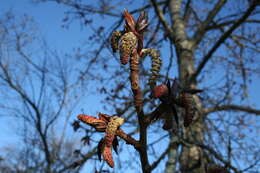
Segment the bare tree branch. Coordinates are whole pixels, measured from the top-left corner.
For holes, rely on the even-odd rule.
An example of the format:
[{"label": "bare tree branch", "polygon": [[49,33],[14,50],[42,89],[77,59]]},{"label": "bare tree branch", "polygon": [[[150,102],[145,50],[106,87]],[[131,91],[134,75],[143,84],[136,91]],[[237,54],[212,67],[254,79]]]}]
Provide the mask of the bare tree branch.
[{"label": "bare tree branch", "polygon": [[157,4],[156,0],[150,0],[154,8],[156,13],[159,18],[160,21],[164,27],[166,31],[168,36],[171,36],[173,32],[173,31],[170,26],[167,22],[164,16],[163,12],[160,8],[158,2]]},{"label": "bare tree branch", "polygon": [[85,155],[84,156],[82,159],[76,161],[71,164],[66,166],[60,170],[57,171],[57,173],[62,173],[68,171],[66,170],[74,169],[79,166],[81,166],[94,155],[96,154],[97,147],[94,148]]},{"label": "bare tree branch", "polygon": [[246,112],[252,114],[258,115],[259,117],[260,113],[260,110],[258,109],[256,109],[249,107],[237,105],[221,105],[223,106],[218,106],[210,108],[205,108],[203,111],[203,113],[207,114],[216,112],[221,111],[237,111]]},{"label": "bare tree branch", "polygon": [[[225,21],[221,23],[216,23],[214,22],[205,29],[207,30],[218,29],[224,27],[235,23],[237,21],[235,20],[236,21],[232,20],[228,20],[230,21]],[[245,23],[252,23],[259,24],[260,22],[260,20],[256,19],[248,19],[243,22]]]},{"label": "bare tree branch", "polygon": [[218,0],[217,4],[215,4],[213,9],[209,12],[207,17],[206,17],[205,21],[203,21],[194,34],[193,38],[192,39],[194,43],[194,46],[198,46],[199,42],[203,39],[203,37],[206,31],[206,29],[211,22],[213,21],[214,17],[218,14],[221,9],[225,4],[228,1],[226,0]]},{"label": "bare tree branch", "polygon": [[228,39],[232,32],[240,26],[251,14],[255,9],[257,6],[257,2],[258,1],[254,0],[250,6],[246,11],[243,16],[234,23],[219,39],[211,49],[202,60],[197,68],[197,69],[193,75],[191,76],[190,81],[194,81],[200,73],[206,64],[210,59],[215,52],[221,45],[226,39]]},{"label": "bare tree branch", "polygon": [[38,108],[35,104],[23,90],[15,85],[12,80],[9,74],[7,67],[5,66],[0,62],[0,67],[3,71],[4,72],[4,76],[1,76],[3,80],[5,80],[9,87],[13,89],[21,98],[23,100],[34,110],[36,118],[36,123],[35,125],[44,146],[45,156],[48,164],[46,170],[48,172],[50,171],[50,167],[52,163],[49,148],[46,136],[48,134],[44,133],[44,129],[42,127],[42,117],[40,112]]}]

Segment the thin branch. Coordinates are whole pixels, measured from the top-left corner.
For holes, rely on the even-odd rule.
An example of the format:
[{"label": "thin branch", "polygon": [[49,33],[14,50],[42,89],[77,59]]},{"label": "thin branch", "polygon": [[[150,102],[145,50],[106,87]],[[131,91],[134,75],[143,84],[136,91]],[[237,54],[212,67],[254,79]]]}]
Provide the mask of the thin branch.
[{"label": "thin branch", "polygon": [[206,114],[207,114],[220,111],[239,111],[246,112],[251,114],[260,115],[260,111],[259,109],[255,109],[247,106],[234,105],[230,104],[232,105],[226,105],[218,106],[210,108],[206,108],[202,111]]},{"label": "thin branch", "polygon": [[142,112],[138,112],[138,119],[140,131],[139,133],[140,135],[139,144],[140,142],[141,146],[138,151],[139,153],[142,165],[142,169],[144,173],[148,173],[150,172],[149,169],[150,167],[148,158],[147,147],[147,126],[145,122],[145,116],[143,110],[140,111]]},{"label": "thin branch", "polygon": [[253,163],[241,171],[244,172],[249,171],[249,170],[258,165],[259,165],[260,159],[260,158],[256,160],[255,159],[254,163]]},{"label": "thin branch", "polygon": [[198,28],[193,37],[194,45],[197,46],[198,44],[202,39],[206,32],[206,29],[211,22],[213,21],[214,17],[218,14],[221,9],[225,4],[228,1],[226,0],[219,0],[215,6],[214,4],[214,8],[209,12],[207,18],[206,16],[205,22],[204,20]]},{"label": "thin branch", "polygon": [[169,43],[170,55],[169,60],[169,64],[167,68],[166,74],[166,78],[164,79],[167,79],[170,73],[170,70],[173,64],[174,53],[173,48],[171,43]]},{"label": "thin branch", "polygon": [[151,164],[150,169],[151,170],[155,169],[158,165],[165,157],[170,151],[172,148],[176,148],[178,144],[176,143],[170,143],[167,149],[162,153],[158,159]]},{"label": "thin branch", "polygon": [[[131,11],[130,12],[131,14],[144,11],[145,10],[152,7],[153,6],[149,4],[141,8]],[[161,1],[157,2],[157,5],[162,5],[168,2],[168,0],[163,0],[165,1]]]},{"label": "thin branch", "polygon": [[215,52],[221,45],[227,39],[228,39],[232,32],[240,26],[251,14],[255,9],[257,6],[257,1],[255,0],[240,19],[235,22],[219,39],[216,43],[203,59],[199,65],[195,73],[191,76],[190,81],[191,82],[195,80],[202,70],[206,64],[210,59]]},{"label": "thin branch", "polygon": [[185,25],[188,23],[191,12],[191,0],[188,0],[185,6],[184,12],[183,19],[185,23]]},{"label": "thin branch", "polygon": [[[85,14],[89,13],[90,14],[99,14],[106,15],[112,17],[121,17],[121,14],[115,13],[110,12],[109,10],[95,9],[94,6],[82,4],[82,3],[80,4],[76,2],[67,1],[61,0],[49,0],[47,1],[54,2],[55,2],[59,4],[61,3],[66,6],[73,8],[74,8],[82,13],[83,12],[85,12]],[[152,7],[150,4],[149,4],[140,8],[130,11],[131,14],[141,12]],[[160,5],[164,4],[168,1],[163,0],[165,1],[160,1],[156,4]],[[38,1],[42,1],[44,0],[40,0]]]},{"label": "thin branch", "polygon": [[138,151],[141,147],[141,146],[139,142],[133,138],[128,134],[125,133],[122,129],[118,129],[116,133],[116,135],[123,139],[124,141],[125,139],[126,144],[128,144],[133,145]]},{"label": "thin branch", "polygon": [[19,95],[24,102],[28,103],[28,104],[35,112],[36,118],[36,123],[35,125],[38,132],[42,141],[44,147],[45,157],[47,161],[48,165],[47,166],[47,172],[51,171],[50,170],[50,167],[52,163],[51,158],[50,152],[47,140],[47,136],[46,135],[43,131],[41,122],[42,120],[41,114],[37,106],[36,105],[22,89],[22,88],[17,87],[13,82],[8,71],[7,67],[6,67],[1,63],[0,62],[0,66],[4,73],[4,77],[6,78],[3,78],[9,86],[11,88]]},{"label": "thin branch", "polygon": [[160,8],[158,3],[154,0],[150,0],[154,8],[156,13],[158,16],[160,21],[164,27],[166,31],[169,35],[172,35],[172,31],[173,32],[171,28],[167,22],[164,16],[163,12]]},{"label": "thin branch", "polygon": [[[228,20],[230,21],[225,21],[221,23],[217,23],[215,22],[211,25],[210,25],[205,29],[207,30],[218,29],[223,27],[226,26],[233,24],[237,21],[235,20],[236,21],[232,20]],[[260,20],[256,19],[247,19],[249,20],[245,20],[244,23],[252,23],[259,24],[260,22]]]},{"label": "thin branch", "polygon": [[85,155],[83,156],[85,157],[80,160],[78,160],[69,165],[65,166],[65,167],[58,171],[57,172],[57,173],[61,173],[65,172],[70,169],[75,169],[77,167],[82,165],[89,159],[94,155],[96,154],[96,149],[98,148],[94,147],[96,148],[92,148],[94,149],[92,150]]}]

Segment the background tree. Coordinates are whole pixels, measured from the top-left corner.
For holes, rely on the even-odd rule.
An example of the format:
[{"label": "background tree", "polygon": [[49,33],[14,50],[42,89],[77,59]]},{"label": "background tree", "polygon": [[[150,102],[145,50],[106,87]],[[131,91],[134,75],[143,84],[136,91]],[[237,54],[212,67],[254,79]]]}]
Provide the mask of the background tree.
[{"label": "background tree", "polygon": [[[96,80],[97,93],[101,93],[104,98],[103,104],[105,113],[115,114],[124,117],[126,121],[122,128],[137,139],[142,143],[142,148],[139,152],[143,172],[187,172],[192,173],[210,171],[215,164],[224,167],[231,172],[257,172],[259,168],[259,145],[256,140],[260,110],[251,101],[250,83],[259,77],[259,34],[257,33],[259,20],[259,2],[255,0],[250,1],[224,0],[201,0],[195,1],[191,0],[141,1],[110,1],[102,0],[94,3],[75,0],[42,0],[42,2],[51,1],[56,2],[70,8],[64,19],[64,26],[69,26],[70,22],[78,19],[83,27],[93,31],[93,35],[89,37],[87,43],[92,45],[92,49],[81,50],[77,53],[77,57],[87,53],[88,58],[79,58],[77,63],[85,64],[78,78],[83,84],[91,80]],[[142,126],[144,120],[138,119],[134,108],[132,93],[129,82],[125,80],[129,75],[129,66],[120,66],[118,55],[113,55],[109,42],[112,32],[121,29],[123,24],[122,7],[127,7],[130,13],[137,17],[141,11],[147,11],[150,19],[149,32],[146,33],[144,48],[154,47],[160,50],[163,66],[158,83],[163,83],[168,79],[179,78],[182,87],[204,90],[199,96],[194,96],[197,112],[191,125],[187,127],[173,125],[173,130],[163,131],[160,121],[153,122],[148,126]],[[149,98],[151,92],[147,82],[150,72],[150,62],[147,58],[140,61],[141,86],[144,97],[144,112],[146,119],[151,120],[153,116],[153,112],[159,104],[156,100]],[[140,170],[139,162],[134,162],[136,155],[134,149],[120,141],[119,156],[114,171],[122,172],[128,169]],[[82,126],[75,121],[74,128],[80,127],[89,133],[82,139],[92,139],[89,145],[76,152],[83,154],[82,158],[65,165],[64,169],[74,170],[75,162],[77,167],[83,164],[90,165],[91,160],[96,162],[97,156],[92,152],[88,152],[89,148],[97,146],[97,142],[88,127]],[[179,117],[182,122],[181,114],[183,110],[179,110]],[[102,21],[106,21],[106,25],[102,25]],[[45,155],[48,164],[47,155]]]},{"label": "background tree", "polygon": [[[75,69],[71,72],[77,64],[68,54],[64,60],[57,52],[50,49],[45,42],[37,32],[38,28],[32,18],[26,15],[17,18],[10,10],[0,18],[0,86],[1,90],[0,97],[1,97],[0,110],[2,116],[12,117],[15,121],[14,128],[17,128],[17,134],[20,138],[19,146],[5,146],[5,152],[2,156],[0,167],[1,172],[66,172],[64,169],[68,164],[74,162],[77,158],[74,152],[77,143],[74,142],[75,136],[68,138],[68,131],[69,119],[75,106],[79,103],[82,94],[78,92],[82,86],[73,78],[79,74]],[[79,172],[76,169],[68,172]]]}]

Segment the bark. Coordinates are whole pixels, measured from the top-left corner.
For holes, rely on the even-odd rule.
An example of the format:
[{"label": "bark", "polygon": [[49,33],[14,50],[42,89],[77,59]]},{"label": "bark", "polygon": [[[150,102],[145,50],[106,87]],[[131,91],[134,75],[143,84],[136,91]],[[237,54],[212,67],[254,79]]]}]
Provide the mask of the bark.
[{"label": "bark", "polygon": [[172,144],[173,142],[173,144],[169,150],[168,154],[168,158],[169,158],[166,163],[166,168],[165,173],[171,173],[175,172],[176,168],[177,159],[176,155],[178,154],[177,152],[178,146],[176,136],[174,134],[170,134],[170,140]]},{"label": "bark", "polygon": [[[173,38],[173,42],[175,46],[178,60],[179,74],[179,78],[183,86],[195,88],[197,83],[190,83],[186,82],[189,77],[194,73],[194,53],[192,49],[193,43],[188,39],[186,34],[184,22],[180,13],[181,5],[181,0],[171,0],[169,3],[172,25],[173,34],[171,37]],[[182,145],[182,149],[180,159],[180,167],[182,172],[189,173],[199,173],[197,172],[204,173],[204,168],[202,159],[202,152],[200,148],[196,146],[189,147]],[[196,124],[193,124],[187,128],[184,128],[184,138],[190,141],[198,142],[203,143],[204,138],[203,137],[203,121],[197,121]],[[167,163],[165,172],[174,172],[175,167],[172,165],[175,161],[176,153],[177,148],[172,148],[169,153],[168,156],[169,159]],[[199,98],[194,98],[197,106],[199,107],[200,103]],[[173,142],[174,138],[171,138],[171,142]],[[185,86],[189,84],[191,86]]]}]

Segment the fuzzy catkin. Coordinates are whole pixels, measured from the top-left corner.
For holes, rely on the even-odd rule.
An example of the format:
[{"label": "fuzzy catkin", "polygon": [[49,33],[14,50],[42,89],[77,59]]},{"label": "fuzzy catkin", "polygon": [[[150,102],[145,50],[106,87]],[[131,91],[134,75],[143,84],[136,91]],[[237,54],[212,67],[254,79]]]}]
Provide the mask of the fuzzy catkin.
[{"label": "fuzzy catkin", "polygon": [[124,119],[120,117],[114,116],[115,117],[111,117],[110,121],[107,126],[106,130],[106,134],[105,139],[106,145],[107,147],[111,147],[113,142],[116,131],[120,125],[121,126],[124,123]]},{"label": "fuzzy catkin", "polygon": [[111,44],[112,49],[114,53],[118,50],[118,44],[121,37],[123,33],[120,31],[114,31],[112,34],[110,42]]},{"label": "fuzzy catkin", "polygon": [[147,49],[143,49],[142,52],[143,56],[145,56],[149,55],[151,57],[152,65],[151,69],[150,72],[151,70],[151,75],[149,79],[149,84],[152,90],[155,87],[157,78],[158,78],[160,70],[162,63],[161,59],[160,58],[160,52],[155,49],[149,48]]},{"label": "fuzzy catkin", "polygon": [[136,50],[137,42],[137,38],[133,32],[130,32],[126,33],[121,37],[119,47],[120,54],[120,58],[121,64],[125,65],[126,64],[128,63],[128,57],[131,56],[132,53],[135,48]]}]

